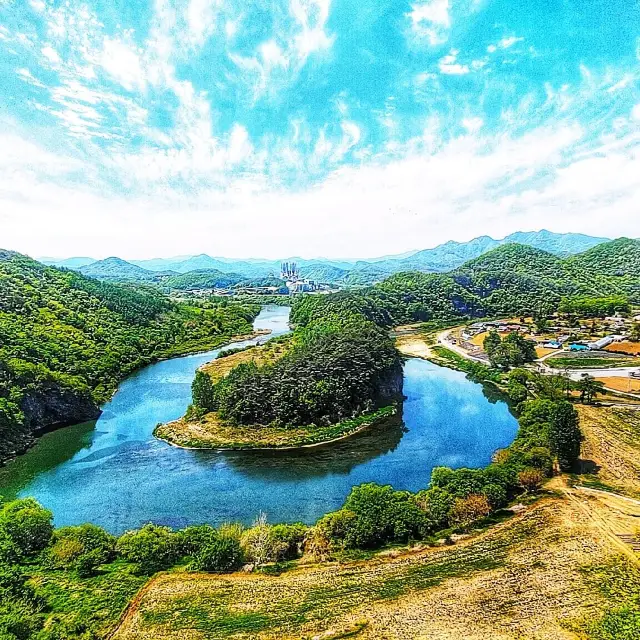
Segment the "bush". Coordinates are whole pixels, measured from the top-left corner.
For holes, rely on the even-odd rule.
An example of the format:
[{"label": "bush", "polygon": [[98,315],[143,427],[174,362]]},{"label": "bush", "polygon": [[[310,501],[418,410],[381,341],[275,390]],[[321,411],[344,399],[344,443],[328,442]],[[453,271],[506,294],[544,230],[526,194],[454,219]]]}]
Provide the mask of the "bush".
[{"label": "bush", "polygon": [[416,497],[416,503],[424,512],[428,521],[430,530],[435,531],[446,528],[449,523],[449,514],[455,500],[453,495],[441,487],[435,486],[435,487],[419,492]]},{"label": "bush", "polygon": [[302,554],[306,535],[308,531],[308,527],[301,523],[296,523],[292,524],[278,524],[273,526],[271,530],[271,536],[276,543],[282,550],[277,560],[288,560],[296,558]]},{"label": "bush", "polygon": [[26,498],[4,504],[0,510],[0,530],[5,538],[4,547],[8,543],[13,546],[19,555],[31,556],[43,550],[49,544],[53,532],[52,519],[52,513],[44,508],[32,498]]},{"label": "bush", "polygon": [[420,539],[428,529],[429,524],[424,512],[420,509],[409,492],[393,490],[391,486],[381,486],[374,483],[367,483],[353,488],[346,500],[344,508],[354,513],[355,517],[347,528],[344,546],[352,548],[375,548],[391,541],[405,542],[411,539]]},{"label": "bush", "polygon": [[82,524],[84,525],[66,527],[56,530],[53,537],[54,543],[49,553],[51,563],[58,568],[75,568],[81,576],[88,576],[94,573],[98,566],[108,563],[114,559],[115,553],[116,538],[98,526],[91,524]]},{"label": "bush", "polygon": [[180,550],[179,539],[173,531],[167,527],[158,526],[153,524],[148,524],[140,529],[127,532],[118,539],[116,546],[116,550],[122,558],[134,564],[137,573],[148,575],[169,567],[177,561],[180,556]]},{"label": "bush", "polygon": [[450,514],[450,522],[464,529],[474,522],[488,515],[492,510],[487,497],[481,494],[472,494],[465,498],[457,498],[452,507]]},{"label": "bush", "polygon": [[314,560],[318,562],[324,562],[330,558],[333,550],[333,545],[331,540],[324,529],[318,526],[316,526],[309,529],[305,538],[304,547],[305,553]]},{"label": "bush", "polygon": [[259,566],[268,562],[274,562],[278,560],[287,547],[286,543],[273,537],[273,527],[267,523],[265,514],[261,514],[255,522],[253,526],[245,531],[242,536],[240,543],[243,552],[247,560],[254,563]]},{"label": "bush", "polygon": [[236,570],[242,565],[243,559],[243,555],[239,542],[233,538],[216,535],[213,539],[200,547],[193,557],[192,568],[198,571],[219,572],[227,572]]},{"label": "bush", "polygon": [[544,475],[540,469],[528,468],[519,472],[518,476],[518,480],[520,484],[527,493],[536,493],[541,487],[544,479]]}]

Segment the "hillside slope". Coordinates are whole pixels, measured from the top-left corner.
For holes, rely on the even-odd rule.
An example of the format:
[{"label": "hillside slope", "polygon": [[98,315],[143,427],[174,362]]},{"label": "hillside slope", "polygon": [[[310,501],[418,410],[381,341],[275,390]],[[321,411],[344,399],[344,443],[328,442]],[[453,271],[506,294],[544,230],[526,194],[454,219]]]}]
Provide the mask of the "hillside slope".
[{"label": "hillside slope", "polygon": [[[380,324],[391,325],[409,322],[435,320],[439,321],[475,317],[531,313],[542,307],[551,309],[564,298],[577,295],[599,296],[626,295],[634,302],[640,302],[640,273],[635,269],[636,241],[610,241],[574,258],[564,259],[547,252],[523,245],[511,244],[502,245],[446,274],[428,274],[417,272],[398,273],[370,288],[320,298],[308,296],[295,301],[292,316],[292,322],[303,324],[330,311],[339,314],[347,310],[355,310]],[[620,247],[625,248],[624,275],[615,275],[620,268]]]},{"label": "hillside slope", "polygon": [[108,398],[122,378],[138,368],[158,358],[211,347],[231,336],[251,332],[252,320],[260,309],[254,305],[230,304],[206,309],[174,304],[153,290],[114,285],[89,279],[77,273],[48,267],[16,253],[0,251],[0,461],[28,445],[37,429],[95,418],[99,413],[98,404]]}]

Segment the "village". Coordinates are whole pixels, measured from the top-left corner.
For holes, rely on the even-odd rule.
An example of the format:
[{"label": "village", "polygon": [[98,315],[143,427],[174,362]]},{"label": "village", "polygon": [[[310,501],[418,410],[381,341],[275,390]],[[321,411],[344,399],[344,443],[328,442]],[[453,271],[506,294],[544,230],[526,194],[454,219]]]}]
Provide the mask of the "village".
[{"label": "village", "polygon": [[439,336],[440,343],[468,359],[486,364],[490,362],[483,345],[485,339],[493,330],[502,336],[515,332],[534,342],[537,359],[533,365],[542,373],[553,374],[561,373],[577,381],[585,375],[590,375],[603,383],[606,388],[622,393],[640,394],[640,310],[634,310],[629,313],[617,313],[602,318],[592,317],[577,317],[572,314],[555,313],[541,320],[527,317],[479,321],[444,332]]}]

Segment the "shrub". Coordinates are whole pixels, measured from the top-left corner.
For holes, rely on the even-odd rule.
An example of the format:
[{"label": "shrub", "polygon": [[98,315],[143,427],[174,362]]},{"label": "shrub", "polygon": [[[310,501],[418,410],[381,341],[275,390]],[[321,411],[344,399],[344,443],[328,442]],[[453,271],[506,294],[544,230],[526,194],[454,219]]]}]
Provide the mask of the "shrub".
[{"label": "shrub", "polygon": [[356,518],[356,514],[343,508],[337,511],[329,513],[322,517],[316,524],[316,531],[312,535],[321,534],[330,542],[332,546],[343,547],[348,532],[353,523]]},{"label": "shrub", "polygon": [[192,568],[199,571],[218,572],[229,572],[237,569],[242,565],[243,559],[243,554],[239,542],[233,538],[217,535],[207,543],[201,546],[193,557]]},{"label": "shrub", "polygon": [[292,524],[278,524],[273,526],[271,530],[271,535],[276,544],[282,548],[278,560],[287,560],[297,558],[302,554],[304,545],[305,537],[307,535],[308,527],[301,523],[296,523]]},{"label": "shrub", "polygon": [[282,534],[278,536],[274,535],[274,527],[266,522],[266,515],[261,513],[254,523],[254,525],[243,533],[240,541],[241,547],[245,555],[246,559],[254,563],[259,566],[268,562],[274,562],[282,559],[288,548],[288,543]]},{"label": "shrub", "polygon": [[429,523],[429,528],[434,531],[446,528],[449,523],[449,513],[454,503],[455,497],[446,490],[438,486],[419,492],[416,497],[416,503],[424,512]]},{"label": "shrub", "polygon": [[345,502],[345,509],[354,513],[355,517],[347,528],[344,546],[354,548],[376,548],[389,541],[405,541],[422,537],[428,528],[428,522],[424,513],[418,506],[409,492],[394,491],[391,486],[381,486],[374,483],[367,483],[353,488]]},{"label": "shrub", "polygon": [[464,498],[457,498],[452,507],[450,514],[450,522],[460,527],[465,528],[474,522],[488,515],[491,511],[491,506],[486,496],[479,494],[472,494]]},{"label": "shrub", "polygon": [[136,572],[140,574],[151,574],[169,567],[176,562],[180,555],[179,539],[169,528],[147,523],[142,529],[127,532],[118,539],[116,546],[117,552],[126,560],[134,564]]},{"label": "shrub", "polygon": [[54,543],[49,553],[50,560],[53,565],[60,568],[75,568],[81,576],[88,576],[93,574],[98,566],[105,564],[113,560],[115,553],[116,538],[98,526],[89,523],[78,526],[65,527],[55,531],[53,537]]},{"label": "shrub", "polygon": [[201,549],[209,544],[218,537],[218,531],[210,525],[201,525],[189,526],[179,531],[175,534],[176,538],[176,544],[181,555],[189,556],[193,556],[198,553]]},{"label": "shrub", "polygon": [[526,468],[519,472],[518,477],[519,483],[527,493],[536,493],[541,487],[544,479],[544,475],[540,469],[532,468]]},{"label": "shrub", "polygon": [[322,562],[329,559],[333,550],[333,544],[325,529],[316,526],[309,529],[305,538],[304,547],[305,553],[314,560],[318,562]]},{"label": "shrub", "polygon": [[4,504],[0,510],[0,531],[4,532],[5,542],[7,538],[20,555],[31,556],[42,550],[49,544],[53,532],[52,519],[52,513],[43,507],[32,498],[26,498]]}]

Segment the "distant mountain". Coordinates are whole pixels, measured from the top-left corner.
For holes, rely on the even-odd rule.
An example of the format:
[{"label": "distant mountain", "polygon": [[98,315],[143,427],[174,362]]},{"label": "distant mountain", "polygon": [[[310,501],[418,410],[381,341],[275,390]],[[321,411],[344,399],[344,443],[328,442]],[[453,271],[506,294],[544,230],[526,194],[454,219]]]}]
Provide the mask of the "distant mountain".
[{"label": "distant mountain", "polygon": [[40,262],[48,266],[52,266],[71,269],[78,269],[93,263],[97,260],[89,257],[73,257],[71,258],[58,260],[54,258],[42,258]]},{"label": "distant mountain", "polygon": [[208,270],[191,271],[183,274],[177,274],[162,280],[162,287],[166,289],[178,290],[201,289],[224,288],[229,288],[237,286],[280,286],[284,284],[282,280],[273,278],[255,278],[251,279],[236,273],[227,273],[217,270],[206,269]]},{"label": "distant mountain", "polygon": [[158,279],[159,273],[146,270],[138,266],[116,257],[112,257],[75,269],[85,276],[107,281],[148,281]]},{"label": "distant mountain", "polygon": [[318,259],[307,259],[292,257],[279,260],[249,259],[241,260],[203,255],[130,261],[126,264],[144,269],[136,272],[122,266],[113,265],[113,269],[103,266],[104,261],[95,262],[88,258],[71,258],[54,264],[78,270],[90,276],[91,271],[82,270],[98,264],[96,277],[112,279],[113,274],[120,271],[129,279],[154,279],[144,272],[173,272],[181,274],[211,270],[227,274],[235,274],[252,281],[279,277],[281,261],[296,262],[303,277],[324,282],[348,285],[365,285],[375,283],[395,273],[407,271],[432,272],[445,272],[454,270],[469,261],[505,244],[515,243],[535,248],[562,257],[575,255],[607,242],[607,239],[574,233],[561,234],[543,230],[528,232],[517,232],[498,240],[484,235],[467,242],[449,241],[433,248],[387,257],[356,261]]}]

